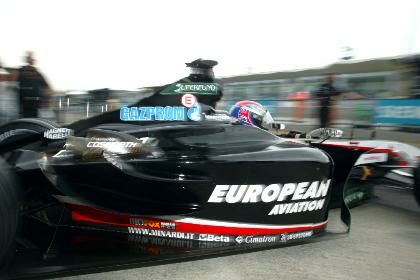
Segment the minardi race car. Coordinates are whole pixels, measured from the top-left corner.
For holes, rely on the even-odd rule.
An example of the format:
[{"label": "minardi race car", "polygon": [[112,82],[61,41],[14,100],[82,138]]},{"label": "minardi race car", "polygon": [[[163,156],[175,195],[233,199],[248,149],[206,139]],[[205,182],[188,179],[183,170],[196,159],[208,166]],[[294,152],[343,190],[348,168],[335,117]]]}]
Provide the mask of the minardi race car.
[{"label": "minardi race car", "polygon": [[[347,186],[344,196],[348,206],[356,205],[362,201],[372,197],[372,186],[387,184],[400,188],[412,193],[415,185],[418,185],[418,168],[420,160],[420,149],[407,144],[394,141],[380,140],[364,140],[344,139],[336,139],[343,137],[343,130],[327,128],[320,128],[308,133],[297,131],[288,131],[283,124],[275,122],[269,111],[260,104],[254,101],[244,100],[233,105],[229,113],[244,125],[259,127],[270,131],[284,139],[290,139],[288,143],[306,144],[312,147],[317,147],[327,152],[334,160],[335,172],[344,172],[339,177],[352,183],[352,187]],[[346,177],[349,167],[353,168],[348,177]],[[335,195],[341,195],[340,191],[335,191]],[[344,186],[343,181],[339,185]]]},{"label": "minardi race car", "polygon": [[[211,109],[203,110],[201,121],[158,122],[142,123],[118,121],[112,122],[109,115],[103,115],[64,127],[42,119],[24,119],[11,122],[0,127],[0,216],[2,224],[0,231],[0,261],[9,266],[15,254],[38,253],[40,261],[53,260],[40,271],[54,272],[83,265],[86,258],[95,259],[94,266],[121,262],[115,255],[129,255],[131,262],[143,255],[132,249],[142,246],[143,251],[160,253],[175,243],[178,258],[195,248],[201,249],[234,250],[246,246],[267,246],[311,239],[324,234],[329,220],[329,210],[337,207],[347,232],[350,225],[350,216],[343,193],[349,192],[345,187],[354,166],[380,163],[391,170],[402,165],[394,148],[388,147],[378,150],[379,145],[368,146],[334,141],[329,138],[340,136],[336,129],[324,129],[311,133],[311,139],[291,139],[289,134],[282,138],[260,127],[245,125],[231,115]],[[268,122],[264,116],[261,123]],[[68,257],[64,263],[58,261]],[[105,263],[104,256],[110,257]]]}]

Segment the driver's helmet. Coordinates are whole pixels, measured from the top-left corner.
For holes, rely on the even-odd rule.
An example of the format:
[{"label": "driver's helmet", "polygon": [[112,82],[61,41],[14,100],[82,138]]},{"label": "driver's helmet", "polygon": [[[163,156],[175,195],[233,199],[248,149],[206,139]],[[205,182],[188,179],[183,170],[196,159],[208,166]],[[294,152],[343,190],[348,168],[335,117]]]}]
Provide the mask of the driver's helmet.
[{"label": "driver's helmet", "polygon": [[230,115],[239,120],[243,124],[247,126],[254,126],[265,129],[270,129],[271,125],[274,121],[269,111],[260,104],[253,101],[246,100],[244,101],[240,101],[231,107],[230,111]]}]

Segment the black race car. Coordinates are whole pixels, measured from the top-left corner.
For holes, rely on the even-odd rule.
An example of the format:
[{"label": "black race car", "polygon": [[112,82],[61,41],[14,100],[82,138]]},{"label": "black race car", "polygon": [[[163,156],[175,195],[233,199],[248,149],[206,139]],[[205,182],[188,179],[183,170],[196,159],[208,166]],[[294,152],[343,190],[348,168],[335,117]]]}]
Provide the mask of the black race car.
[{"label": "black race car", "polygon": [[[337,198],[336,206],[341,206],[342,196],[332,194],[341,178],[334,178],[333,160],[328,154],[317,148],[288,142],[264,130],[221,121],[211,121],[141,125],[122,123],[109,123],[96,126],[86,131],[73,131],[73,136],[68,135],[71,128],[61,128],[52,123],[37,119],[25,119],[12,122],[0,128],[1,171],[0,176],[0,212],[2,224],[0,235],[0,249],[2,262],[9,257],[10,250],[15,250],[16,240],[19,249],[24,250],[37,245],[35,241],[28,242],[41,224],[51,228],[63,230],[76,228],[101,235],[105,231],[120,233],[127,238],[142,236],[222,244],[274,244],[317,236],[323,232],[328,222],[328,211],[332,196]],[[18,224],[26,229],[18,234]],[[25,223],[31,225],[35,222],[38,226],[25,227]]]},{"label": "black race car", "polygon": [[[13,260],[16,254],[27,261],[29,255],[39,262],[31,268],[31,273],[53,273],[67,269],[84,268],[89,263],[95,267],[129,262],[134,264],[146,252],[159,255],[169,247],[176,247],[175,254],[170,254],[174,259],[181,258],[195,248],[206,254],[216,248],[218,252],[234,251],[240,248],[277,245],[324,235],[329,219],[329,210],[337,207],[345,226],[344,232],[349,230],[350,216],[343,193],[351,170],[365,150],[338,146],[327,142],[327,138],[337,135],[335,130],[323,130],[316,140],[304,141],[280,137],[258,127],[244,126],[232,118],[209,108],[200,121],[158,122],[125,122],[113,117],[119,113],[109,113],[62,127],[52,122],[39,119],[23,119],[10,122],[0,127],[0,245],[0,261],[4,266],[15,267],[12,274],[29,273]],[[34,269],[42,263],[49,264],[41,269]],[[141,246],[143,254],[137,250]],[[151,262],[149,257],[143,262]]]}]

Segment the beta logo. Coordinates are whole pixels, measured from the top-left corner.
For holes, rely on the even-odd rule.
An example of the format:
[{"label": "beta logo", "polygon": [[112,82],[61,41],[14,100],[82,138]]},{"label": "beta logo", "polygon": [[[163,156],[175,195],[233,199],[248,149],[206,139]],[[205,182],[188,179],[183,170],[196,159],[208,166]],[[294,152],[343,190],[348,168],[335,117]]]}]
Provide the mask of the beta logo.
[{"label": "beta logo", "polygon": [[199,234],[199,241],[217,242],[223,242],[227,243],[230,242],[229,236],[220,235],[206,234]]}]

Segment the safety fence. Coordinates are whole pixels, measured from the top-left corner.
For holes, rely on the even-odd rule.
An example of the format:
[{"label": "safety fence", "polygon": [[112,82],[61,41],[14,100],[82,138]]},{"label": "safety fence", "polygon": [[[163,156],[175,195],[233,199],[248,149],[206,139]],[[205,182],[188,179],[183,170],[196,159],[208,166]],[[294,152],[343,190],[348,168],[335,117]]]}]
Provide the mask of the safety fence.
[{"label": "safety fence", "polygon": [[[332,102],[330,108],[330,123],[338,125],[347,125],[357,127],[391,127],[413,131],[420,131],[420,99],[361,99],[357,100],[339,100]],[[318,100],[309,99],[307,100],[253,100],[260,103],[267,108],[276,120],[290,123],[303,124],[317,126],[319,123],[319,116],[320,106]],[[235,100],[223,100],[218,108],[228,110],[230,107],[238,101]]]},{"label": "safety fence", "polygon": [[[337,125],[347,125],[353,127],[388,127],[415,132],[420,132],[420,99],[361,99],[359,100],[338,100],[333,102],[330,108],[330,119],[332,124]],[[119,103],[114,100],[112,102],[106,101],[95,101],[81,102],[70,98],[66,98],[53,103],[49,108],[40,109],[39,113],[40,117],[51,119],[61,124],[67,124],[82,119],[90,117],[109,111],[115,110],[126,104]],[[314,99],[302,100],[287,100],[262,99],[258,100],[253,100],[260,103],[268,109],[277,121],[312,126],[317,126],[319,123],[319,101]],[[14,102],[10,101],[10,105],[6,106],[8,109],[0,113],[0,118],[1,124],[5,122],[18,117],[17,103],[13,106]],[[218,109],[227,110],[239,100],[223,100],[217,104]]]}]

